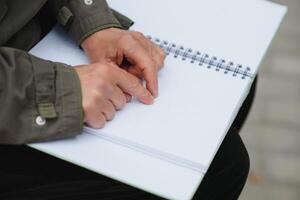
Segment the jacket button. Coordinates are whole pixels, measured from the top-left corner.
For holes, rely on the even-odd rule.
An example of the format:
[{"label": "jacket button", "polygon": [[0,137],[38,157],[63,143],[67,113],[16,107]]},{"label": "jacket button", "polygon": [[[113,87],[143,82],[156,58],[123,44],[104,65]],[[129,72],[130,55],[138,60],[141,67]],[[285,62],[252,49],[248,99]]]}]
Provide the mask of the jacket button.
[{"label": "jacket button", "polygon": [[41,116],[37,116],[39,117],[36,117],[36,124],[40,126],[44,126],[46,124],[46,120]]},{"label": "jacket button", "polygon": [[93,0],[84,0],[84,3],[87,5],[92,5],[93,4]]}]

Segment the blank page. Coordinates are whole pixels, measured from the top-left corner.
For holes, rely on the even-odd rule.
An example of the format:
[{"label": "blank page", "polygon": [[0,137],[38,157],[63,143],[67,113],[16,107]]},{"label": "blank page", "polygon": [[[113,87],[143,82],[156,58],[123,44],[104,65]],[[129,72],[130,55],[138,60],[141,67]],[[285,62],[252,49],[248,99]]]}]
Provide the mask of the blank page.
[{"label": "blank page", "polygon": [[[164,197],[174,199],[187,199],[191,198],[208,168],[213,158],[247,94],[260,63],[276,31],[285,12],[283,7],[263,1],[257,0],[240,1],[232,0],[224,2],[220,0],[201,1],[191,0],[184,1],[158,0],[145,1],[135,0],[127,0],[125,5],[123,1],[111,0],[109,2],[112,7],[130,17],[137,23],[131,28],[153,37],[158,44],[167,44],[163,46],[169,54],[165,63],[165,67],[159,74],[159,96],[151,106],[144,105],[135,100],[130,103],[122,110],[118,112],[114,120],[108,123],[104,129],[96,130],[85,127],[84,134],[78,137],[60,141],[31,145],[35,148],[102,174]],[[52,32],[43,39],[30,53],[46,59],[67,63],[71,65],[86,64],[88,60],[82,51],[65,34],[60,28],[56,27]]]}]

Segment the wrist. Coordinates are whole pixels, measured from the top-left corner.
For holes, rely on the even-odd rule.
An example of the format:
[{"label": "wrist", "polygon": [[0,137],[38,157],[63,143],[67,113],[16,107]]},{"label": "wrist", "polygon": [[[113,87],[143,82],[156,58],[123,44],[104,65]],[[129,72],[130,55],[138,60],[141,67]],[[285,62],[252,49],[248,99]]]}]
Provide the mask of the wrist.
[{"label": "wrist", "polygon": [[122,30],[122,29],[114,27],[110,27],[105,29],[104,29],[93,33],[87,37],[81,42],[81,46],[85,51],[88,50],[93,49],[99,46],[99,44],[108,43],[106,42],[111,42],[113,37],[112,36],[116,34],[119,34]]}]

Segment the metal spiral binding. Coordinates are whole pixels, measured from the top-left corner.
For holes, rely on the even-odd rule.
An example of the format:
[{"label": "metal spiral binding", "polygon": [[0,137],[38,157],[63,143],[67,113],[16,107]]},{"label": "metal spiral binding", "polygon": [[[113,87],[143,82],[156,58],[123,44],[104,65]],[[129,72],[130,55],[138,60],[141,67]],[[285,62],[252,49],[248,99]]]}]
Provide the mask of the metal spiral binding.
[{"label": "metal spiral binding", "polygon": [[249,78],[253,79],[255,74],[251,73],[251,67],[244,67],[243,65],[237,64],[231,61],[227,62],[226,60],[217,58],[216,56],[209,56],[208,54],[197,51],[191,50],[193,49],[183,47],[158,38],[154,38],[150,36],[147,36],[148,38],[149,39],[161,47],[165,51],[167,56],[170,56],[171,54],[176,58],[180,58],[184,61],[190,60],[190,64],[191,63],[195,64],[196,63],[200,66],[206,64],[209,69],[213,68],[217,71],[223,71],[225,75],[231,73],[233,77],[240,77],[243,79]]}]

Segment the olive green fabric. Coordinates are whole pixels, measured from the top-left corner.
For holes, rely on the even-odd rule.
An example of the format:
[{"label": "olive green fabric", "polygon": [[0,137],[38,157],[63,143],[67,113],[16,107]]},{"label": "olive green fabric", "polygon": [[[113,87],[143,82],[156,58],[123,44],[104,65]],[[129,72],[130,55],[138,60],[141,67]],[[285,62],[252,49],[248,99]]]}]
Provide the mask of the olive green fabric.
[{"label": "olive green fabric", "polygon": [[91,4],[83,0],[51,0],[47,1],[39,0],[31,0],[30,2],[22,0],[0,0],[0,106],[0,144],[21,144],[59,139],[74,136],[81,133],[83,128],[83,115],[80,82],[75,70],[66,64],[53,62],[41,59],[31,55],[27,52],[19,49],[27,50],[41,37],[41,28],[39,28],[34,18],[39,11],[47,6],[47,12],[52,13],[53,18],[57,18],[58,22],[62,24],[71,37],[79,44],[87,37],[97,31],[106,28],[115,27],[127,29],[133,22],[126,17],[110,9],[104,0],[93,0]]},{"label": "olive green fabric", "polygon": [[73,14],[68,7],[64,6],[60,9],[60,10],[57,16],[57,18],[59,22],[62,26],[68,27],[70,22],[73,20],[74,16]]},{"label": "olive green fabric", "polygon": [[[77,134],[82,130],[82,114],[81,105],[80,86],[74,71],[68,66],[63,64],[46,61],[30,55],[22,51],[10,48],[0,47],[0,61],[1,65],[0,72],[0,100],[1,104],[0,121],[0,142],[6,144],[21,144],[27,142],[43,141],[51,139],[57,139]],[[40,86],[44,87],[44,91],[40,91],[41,93],[46,92],[46,95],[41,97],[40,101],[46,100],[48,95],[54,95],[54,99],[50,99],[54,102],[57,118],[46,119],[45,125],[40,125],[36,123],[36,118],[41,115],[38,111],[36,80],[45,78],[46,82],[39,82]],[[54,81],[56,88],[53,94],[50,93],[54,88],[47,88],[49,85],[48,81]],[[36,74],[40,67],[44,67],[49,72]]]},{"label": "olive green fabric", "polygon": [[0,0],[0,10],[5,10],[7,11],[3,14],[1,13],[0,15],[3,15],[1,20],[0,23],[0,44],[3,44],[8,40],[15,34],[24,26],[36,15],[40,8],[44,5],[46,1],[44,0],[30,0],[29,4],[28,1],[20,0]]},{"label": "olive green fabric", "polygon": [[125,16],[115,10],[112,9],[112,11],[117,20],[119,21],[122,26],[123,29],[128,29],[135,23],[132,20]]},{"label": "olive green fabric", "polygon": [[4,1],[0,7],[0,22],[6,14],[7,12],[7,8],[8,10],[6,3],[4,5]]},{"label": "olive green fabric", "polygon": [[91,4],[86,4],[84,0],[74,0],[64,1],[56,0],[53,6],[53,11],[59,13],[56,14],[58,22],[65,27],[71,37],[80,45],[84,39],[97,31],[104,29],[113,27],[120,28],[128,29],[133,23],[130,19],[117,12],[110,9],[106,1],[104,0],[90,0]]}]

